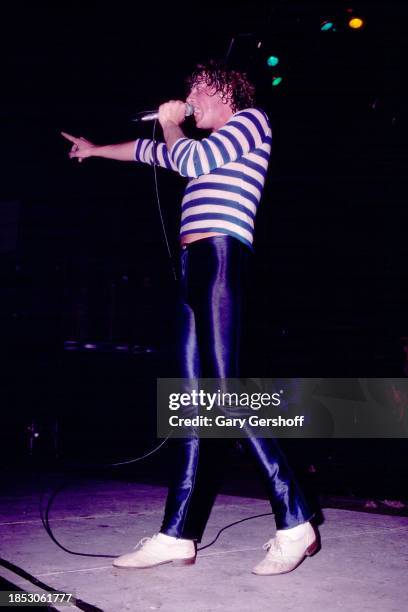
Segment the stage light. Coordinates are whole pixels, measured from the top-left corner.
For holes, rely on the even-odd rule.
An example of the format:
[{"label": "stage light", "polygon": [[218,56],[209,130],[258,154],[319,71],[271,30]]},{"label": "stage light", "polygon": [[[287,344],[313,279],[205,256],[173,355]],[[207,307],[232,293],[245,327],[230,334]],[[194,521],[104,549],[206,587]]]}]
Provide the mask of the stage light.
[{"label": "stage light", "polygon": [[350,28],[355,29],[359,29],[363,27],[364,23],[363,19],[362,19],[358,17],[353,17],[349,20],[348,24]]},{"label": "stage light", "polygon": [[279,85],[282,81],[284,79],[280,76],[275,76],[272,80],[272,86],[275,87]]},{"label": "stage light", "polygon": [[279,58],[275,56],[271,55],[267,60],[267,65],[271,67],[272,67],[276,66],[279,62]]},{"label": "stage light", "polygon": [[323,22],[322,20],[320,27],[321,31],[325,31],[332,30],[334,31],[334,24],[332,21],[328,20],[324,20]]}]

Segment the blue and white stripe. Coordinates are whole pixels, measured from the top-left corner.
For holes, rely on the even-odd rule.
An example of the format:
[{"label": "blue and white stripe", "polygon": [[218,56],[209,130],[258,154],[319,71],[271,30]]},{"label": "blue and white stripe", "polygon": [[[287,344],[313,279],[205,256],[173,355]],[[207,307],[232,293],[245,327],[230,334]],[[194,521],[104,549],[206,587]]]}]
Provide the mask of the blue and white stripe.
[{"label": "blue and white stripe", "polygon": [[235,113],[223,127],[206,138],[200,141],[189,139],[184,137],[177,140],[169,152],[164,143],[154,143],[150,140],[138,139],[135,144],[135,160],[151,164],[156,163],[160,166],[178,171],[180,175],[191,178],[186,188],[182,203],[180,236],[191,233],[215,231],[232,235],[251,247],[253,242],[254,223],[266,176],[270,155],[272,138],[270,125],[267,115],[259,109],[247,109]]}]

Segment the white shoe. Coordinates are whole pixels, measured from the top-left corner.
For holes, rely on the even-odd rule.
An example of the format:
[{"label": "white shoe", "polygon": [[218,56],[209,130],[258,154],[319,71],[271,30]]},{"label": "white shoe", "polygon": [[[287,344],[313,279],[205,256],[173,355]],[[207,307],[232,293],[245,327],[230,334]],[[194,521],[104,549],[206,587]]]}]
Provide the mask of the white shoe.
[{"label": "white shoe", "polygon": [[116,558],[113,562],[113,567],[124,568],[137,568],[139,569],[153,567],[162,564],[171,562],[175,565],[187,565],[194,564],[196,559],[196,549],[194,541],[176,538],[160,533],[152,536],[151,538],[147,537],[142,538],[136,546],[134,552],[128,553]]},{"label": "white shoe", "polygon": [[263,546],[268,552],[265,558],[253,568],[252,573],[259,575],[273,575],[287,573],[293,571],[306,557],[315,554],[319,548],[319,543],[315,532],[311,524],[308,522],[291,529],[278,531],[275,537],[266,542]]}]

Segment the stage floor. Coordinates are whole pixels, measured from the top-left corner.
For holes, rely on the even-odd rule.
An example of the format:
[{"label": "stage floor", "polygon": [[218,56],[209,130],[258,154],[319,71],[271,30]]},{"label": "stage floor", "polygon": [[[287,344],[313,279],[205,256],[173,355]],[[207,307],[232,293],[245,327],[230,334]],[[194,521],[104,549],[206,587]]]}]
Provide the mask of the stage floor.
[{"label": "stage floor", "polygon": [[[79,600],[77,609],[110,612],[159,610],[163,612],[203,612],[265,610],[280,612],[299,610],[306,612],[404,611],[408,609],[408,591],[406,581],[408,565],[408,518],[333,509],[323,510],[324,522],[320,527],[322,550],[292,573],[280,576],[260,577],[251,574],[251,567],[263,557],[262,544],[274,534],[273,516],[266,516],[243,522],[224,531],[215,544],[199,553],[195,566],[173,567],[170,563],[150,570],[120,570],[112,567],[110,559],[70,555],[56,546],[43,528],[39,512],[40,495],[44,492],[43,504],[64,479],[56,475],[35,476],[30,474],[8,483],[0,501],[1,589],[41,592],[47,588],[63,592],[73,592]],[[151,535],[159,530],[166,488],[152,485],[97,479],[74,479],[56,498],[50,513],[50,523],[56,537],[65,547],[78,552],[118,555],[130,551],[142,537]],[[201,546],[206,546],[226,524],[271,511],[266,501],[221,494],[217,499]],[[49,609],[69,610],[54,603]]]}]

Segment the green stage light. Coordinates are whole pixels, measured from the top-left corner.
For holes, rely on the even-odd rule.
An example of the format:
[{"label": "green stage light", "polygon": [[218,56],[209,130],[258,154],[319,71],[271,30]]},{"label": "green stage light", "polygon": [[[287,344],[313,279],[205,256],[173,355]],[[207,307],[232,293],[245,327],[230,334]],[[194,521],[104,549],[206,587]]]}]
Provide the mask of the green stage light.
[{"label": "green stage light", "polygon": [[327,31],[333,29],[334,31],[334,24],[333,22],[329,20],[326,20],[321,22],[321,28],[320,26],[321,31]]},{"label": "green stage light", "polygon": [[271,55],[267,60],[267,65],[271,67],[272,67],[276,66],[279,62],[279,58],[275,56]]},{"label": "green stage light", "polygon": [[277,76],[273,78],[272,82],[272,86],[275,87],[279,85],[282,82],[283,78],[279,76]]}]

